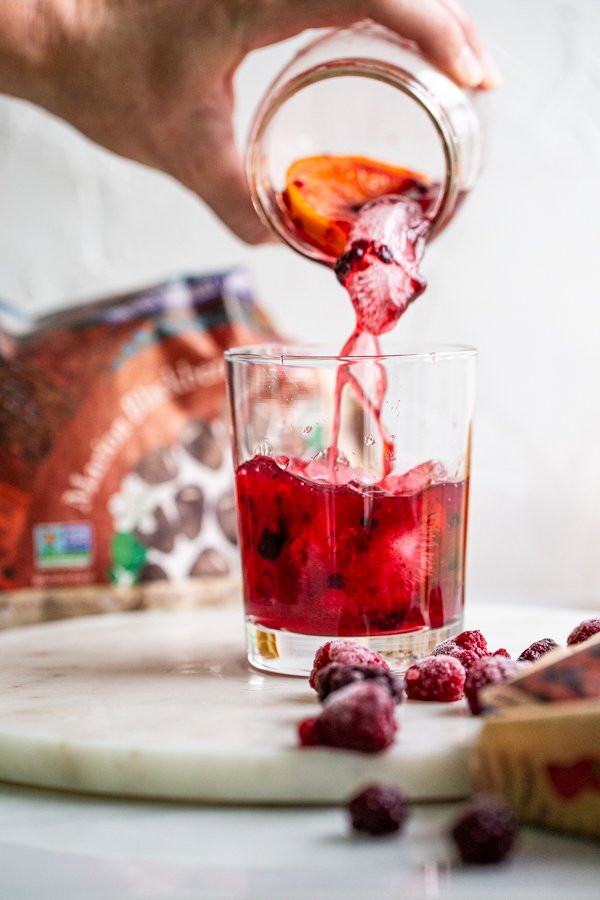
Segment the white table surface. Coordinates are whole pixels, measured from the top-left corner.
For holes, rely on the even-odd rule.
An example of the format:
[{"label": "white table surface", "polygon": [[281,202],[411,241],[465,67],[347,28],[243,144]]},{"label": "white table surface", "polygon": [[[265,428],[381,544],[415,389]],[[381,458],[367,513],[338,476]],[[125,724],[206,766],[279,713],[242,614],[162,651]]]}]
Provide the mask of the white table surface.
[{"label": "white table surface", "polygon": [[77,796],[7,786],[0,788],[0,896],[5,900],[181,900],[251,898],[255,900],[348,900],[426,898],[522,900],[565,898],[572,900],[597,900],[600,895],[600,844],[528,828],[523,829],[520,850],[509,863],[491,868],[461,869],[448,866],[449,853],[441,834],[457,806],[416,806],[403,835],[383,839],[355,838],[349,832],[343,809],[249,809],[188,807],[167,803],[121,801]]},{"label": "white table surface", "polygon": [[[510,861],[500,866],[469,869],[454,866],[444,832],[461,804],[415,805],[403,835],[382,839],[361,838],[351,835],[344,808],[230,808],[92,797],[0,784],[0,900],[193,900],[243,900],[346,900],[432,898],[525,900],[563,898],[574,900],[600,900],[600,843],[523,827],[520,848]],[[565,620],[578,616],[574,610]]]}]

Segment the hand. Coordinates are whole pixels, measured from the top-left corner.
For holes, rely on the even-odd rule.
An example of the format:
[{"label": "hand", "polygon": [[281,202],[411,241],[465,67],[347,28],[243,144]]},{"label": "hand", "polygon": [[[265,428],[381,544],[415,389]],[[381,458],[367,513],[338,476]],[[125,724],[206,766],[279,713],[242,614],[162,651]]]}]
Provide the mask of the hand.
[{"label": "hand", "polygon": [[[254,244],[268,237],[253,209],[242,163],[235,145],[232,121],[234,100],[233,75],[248,52],[314,27],[347,25],[368,17],[417,43],[426,55],[462,85],[487,88],[499,82],[499,72],[487,56],[477,30],[455,0],[20,0],[16,5],[0,0],[0,27],[4,25],[5,47],[0,44],[0,89],[36,102],[75,126],[92,140],[116,153],[167,172],[198,194],[239,238]],[[21,55],[14,49],[20,40],[29,42]],[[22,17],[16,28],[10,17]],[[18,58],[18,65],[9,66],[6,61]],[[14,39],[7,49],[6,34]]]}]

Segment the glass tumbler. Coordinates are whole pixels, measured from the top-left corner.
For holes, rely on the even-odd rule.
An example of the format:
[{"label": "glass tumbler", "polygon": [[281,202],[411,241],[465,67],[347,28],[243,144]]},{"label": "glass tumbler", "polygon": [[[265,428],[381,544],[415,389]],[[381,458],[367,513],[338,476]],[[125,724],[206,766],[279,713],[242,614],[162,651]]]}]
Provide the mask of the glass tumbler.
[{"label": "glass tumbler", "polygon": [[469,474],[476,352],[468,346],[397,346],[379,355],[340,357],[335,347],[280,345],[229,349],[226,360],[241,549],[248,660],[259,669],[297,675],[309,674],[316,650],[329,639],[346,638],[380,652],[394,668],[401,669],[462,629]]}]

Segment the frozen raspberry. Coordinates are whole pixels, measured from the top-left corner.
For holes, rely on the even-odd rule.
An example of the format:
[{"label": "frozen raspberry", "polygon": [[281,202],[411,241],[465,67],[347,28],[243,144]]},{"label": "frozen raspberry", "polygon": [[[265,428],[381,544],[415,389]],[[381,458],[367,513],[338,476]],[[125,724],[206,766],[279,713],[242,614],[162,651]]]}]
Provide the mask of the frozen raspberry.
[{"label": "frozen raspberry", "polygon": [[379,667],[371,665],[348,665],[334,661],[318,671],[316,678],[316,689],[321,701],[325,700],[330,694],[352,683],[368,680],[378,684],[389,690],[391,696],[396,704],[401,702],[403,694],[403,680],[400,676]]},{"label": "frozen raspberry", "polygon": [[454,642],[460,647],[478,652],[481,657],[489,652],[487,642],[482,633],[478,630],[471,630],[462,632],[454,638]]},{"label": "frozen raspberry", "polygon": [[574,628],[567,638],[567,645],[573,645],[581,643],[598,633],[600,633],[600,618],[593,618],[584,621]]},{"label": "frozen raspberry", "polygon": [[504,658],[511,659],[511,657],[507,650],[504,648],[499,648],[499,649],[495,651],[490,655],[495,656],[499,656]]},{"label": "frozen raspberry", "polygon": [[301,746],[314,746],[318,744],[318,741],[316,735],[316,727],[317,717],[311,717],[313,718],[308,718],[300,722],[298,729],[298,734]]},{"label": "frozen raspberry", "polygon": [[348,802],[348,809],[352,826],[354,830],[367,833],[374,836],[379,836],[393,833],[399,831],[404,825],[409,813],[408,802],[404,795],[394,787],[373,783],[363,789]]},{"label": "frozen raspberry", "polygon": [[383,669],[389,669],[388,663],[376,652],[347,640],[331,640],[317,650],[309,680],[310,686],[316,689],[316,676],[318,671],[331,662],[337,662],[349,665],[365,665],[376,666]]},{"label": "frozen raspberry", "polygon": [[486,640],[480,631],[474,630],[462,632],[453,639],[448,640],[436,646],[432,652],[434,656],[441,655],[450,656],[456,659],[468,670],[477,659],[487,656],[489,653]]},{"label": "frozen raspberry", "polygon": [[510,808],[501,800],[492,796],[483,794],[475,797],[463,811],[452,827],[451,835],[463,863],[473,865],[498,863],[505,859],[514,846],[518,830],[518,820]]},{"label": "frozen raspberry", "polygon": [[545,638],[533,643],[520,654],[517,661],[527,661],[534,662],[546,653],[560,646],[552,638]]},{"label": "frozen raspberry", "polygon": [[475,661],[467,673],[464,688],[465,695],[472,713],[478,716],[482,711],[479,696],[480,690],[489,685],[502,683],[519,674],[525,664],[498,656],[488,656]]},{"label": "frozen raspberry", "polygon": [[407,671],[405,677],[405,686],[408,699],[428,701],[447,702],[458,700],[462,697],[465,680],[465,669],[457,659],[449,656],[438,655],[427,657],[416,662]]},{"label": "frozen raspberry", "polygon": [[305,720],[299,725],[299,738],[303,746],[324,745],[374,753],[384,749],[392,744],[397,730],[397,725],[394,714],[394,704],[388,690],[373,682],[365,681],[347,687],[332,694],[318,717]]}]

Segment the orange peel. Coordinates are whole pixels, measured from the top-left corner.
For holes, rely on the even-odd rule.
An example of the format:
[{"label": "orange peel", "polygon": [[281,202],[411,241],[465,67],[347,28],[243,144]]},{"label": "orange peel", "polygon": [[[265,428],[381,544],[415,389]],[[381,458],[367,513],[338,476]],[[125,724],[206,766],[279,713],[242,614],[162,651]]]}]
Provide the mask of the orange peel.
[{"label": "orange peel", "polygon": [[428,183],[430,179],[415,171],[393,166],[364,157],[323,155],[304,158],[294,162],[287,171],[286,188],[281,198],[285,209],[299,233],[312,244],[328,255],[336,258],[343,254],[352,223],[360,209],[365,203],[378,197],[393,194],[401,194],[417,183]]}]

